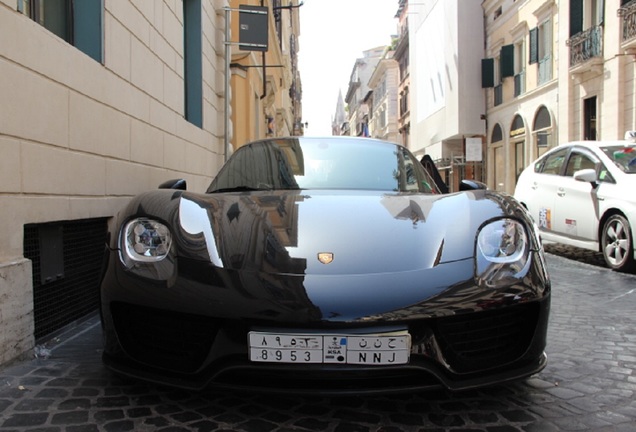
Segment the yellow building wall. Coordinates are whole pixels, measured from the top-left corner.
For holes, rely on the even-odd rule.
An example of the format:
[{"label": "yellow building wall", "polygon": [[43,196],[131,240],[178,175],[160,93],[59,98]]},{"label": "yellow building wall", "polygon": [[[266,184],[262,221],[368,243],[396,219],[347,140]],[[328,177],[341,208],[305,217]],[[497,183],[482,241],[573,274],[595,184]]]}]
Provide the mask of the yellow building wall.
[{"label": "yellow building wall", "polygon": [[292,71],[292,51],[298,49],[290,43],[291,38],[299,34],[297,5],[288,0],[281,0],[282,9],[277,10],[281,20],[280,35],[277,30],[273,2],[266,0],[231,0],[231,9],[238,9],[239,5],[264,6],[268,8],[268,48],[266,52],[240,50],[238,45],[239,13],[235,11],[232,16],[231,26],[232,40],[231,82],[232,94],[231,100],[233,132],[230,141],[233,149],[253,140],[274,136],[287,136],[292,134],[295,117],[293,105],[289,90],[294,79]]}]

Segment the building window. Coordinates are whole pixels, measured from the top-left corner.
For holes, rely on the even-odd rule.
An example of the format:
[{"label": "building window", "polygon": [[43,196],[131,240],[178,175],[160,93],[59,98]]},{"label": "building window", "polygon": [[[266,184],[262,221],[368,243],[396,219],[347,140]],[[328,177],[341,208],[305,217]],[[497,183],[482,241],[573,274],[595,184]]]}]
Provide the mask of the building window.
[{"label": "building window", "polygon": [[283,41],[282,34],[282,9],[281,0],[273,0],[273,6],[272,6],[275,22],[276,32],[278,36],[279,46],[283,49],[282,42]]},{"label": "building window", "polygon": [[552,30],[552,20],[546,20],[537,27],[530,30],[529,39],[530,39],[529,60],[529,64],[537,63],[539,68],[538,73],[538,85],[544,84],[552,79],[552,49],[553,45]]},{"label": "building window", "polygon": [[522,38],[521,40],[514,44],[514,96],[517,97],[524,93],[525,93],[525,64],[526,60],[525,53],[525,42]]},{"label": "building window", "polygon": [[98,62],[102,62],[103,58],[103,0],[18,0],[18,11],[24,14],[67,42],[71,44]]},{"label": "building window", "polygon": [[522,117],[516,114],[511,125],[510,136],[510,141],[513,146],[514,158],[515,182],[521,172],[525,166],[525,139],[526,131],[525,124]]},{"label": "building window", "polygon": [[501,70],[502,69],[501,64],[501,57],[496,57],[494,64],[494,81],[495,85],[493,95],[494,93],[494,106],[502,105],[503,101],[503,90]]},{"label": "building window", "polygon": [[519,176],[525,167],[524,152],[525,154],[525,141],[518,141],[514,143],[515,159],[515,185],[519,177]]},{"label": "building window", "polygon": [[545,106],[541,106],[536,114],[533,125],[533,134],[535,135],[536,149],[537,152],[535,156],[536,157],[543,155],[552,144],[553,139],[552,134],[551,116],[548,110]]},{"label": "building window", "polygon": [[502,105],[503,101],[503,86],[504,85],[500,84],[494,87],[494,106]]},{"label": "building window", "polygon": [[602,25],[604,21],[604,0],[570,0],[570,37],[574,36],[592,27]]},{"label": "building window", "polygon": [[400,94],[400,115],[401,117],[405,115],[409,112],[409,88],[407,87],[406,86]]},{"label": "building window", "polygon": [[400,59],[399,65],[400,75],[400,81],[403,81],[409,74],[409,61],[408,50]]},{"label": "building window", "polygon": [[584,100],[584,132],[583,130],[584,135],[583,140],[597,140],[597,97],[592,97]]},{"label": "building window", "polygon": [[184,63],[185,107],[185,117],[187,121],[199,127],[203,126],[203,102],[202,79],[202,39],[201,0],[184,0],[183,5],[184,27]]},{"label": "building window", "polygon": [[552,24],[551,20],[547,20],[539,26],[538,51],[539,72],[538,81],[539,84],[543,84],[552,79],[552,48],[553,44],[552,31]]},{"label": "building window", "polygon": [[604,19],[604,15],[603,11],[605,0],[589,0],[586,4],[587,11],[583,14],[588,18],[586,23],[588,28],[594,26],[602,24]]},{"label": "building window", "polygon": [[491,141],[493,144],[497,143],[501,144],[501,142],[503,139],[503,134],[501,126],[498,124],[496,124],[493,129],[491,136]]},{"label": "building window", "polygon": [[492,177],[494,185],[494,189],[503,191],[505,183],[505,163],[503,145],[503,132],[500,124],[495,124],[495,125],[491,134],[491,143],[493,150],[492,159],[494,162],[492,165]]}]

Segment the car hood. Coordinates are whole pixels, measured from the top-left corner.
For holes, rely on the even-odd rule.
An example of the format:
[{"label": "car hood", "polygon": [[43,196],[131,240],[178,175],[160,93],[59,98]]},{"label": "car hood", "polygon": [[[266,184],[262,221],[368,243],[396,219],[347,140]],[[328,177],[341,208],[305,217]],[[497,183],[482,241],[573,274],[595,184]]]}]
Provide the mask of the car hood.
[{"label": "car hood", "polygon": [[466,192],[447,195],[434,195],[348,191],[268,191],[262,192],[207,194],[184,193],[172,196],[171,203],[178,206],[178,211],[172,212],[172,225],[177,256],[201,260],[208,260],[215,266],[231,270],[243,270],[276,274],[317,275],[332,275],[406,272],[430,268],[444,263],[472,258],[477,230],[485,220],[503,215],[502,204],[485,191]]}]

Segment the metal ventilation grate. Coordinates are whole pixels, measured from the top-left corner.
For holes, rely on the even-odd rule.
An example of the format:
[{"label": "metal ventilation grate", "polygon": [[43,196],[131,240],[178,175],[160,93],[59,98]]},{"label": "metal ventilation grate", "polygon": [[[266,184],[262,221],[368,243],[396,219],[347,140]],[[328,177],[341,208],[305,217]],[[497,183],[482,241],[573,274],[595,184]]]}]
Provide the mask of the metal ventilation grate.
[{"label": "metal ventilation grate", "polygon": [[24,226],[24,256],[32,261],[33,276],[35,337],[36,341],[49,337],[69,324],[86,316],[99,308],[99,282],[104,254],[104,246],[107,236],[107,218],[100,218],[40,224],[29,224]]}]

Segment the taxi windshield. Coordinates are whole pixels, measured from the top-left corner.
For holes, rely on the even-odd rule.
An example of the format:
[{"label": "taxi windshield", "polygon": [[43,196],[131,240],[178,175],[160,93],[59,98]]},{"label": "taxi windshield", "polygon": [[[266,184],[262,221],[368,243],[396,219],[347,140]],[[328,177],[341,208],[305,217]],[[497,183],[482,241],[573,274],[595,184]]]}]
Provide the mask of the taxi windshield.
[{"label": "taxi windshield", "polygon": [[602,151],[625,173],[634,174],[636,173],[636,144],[629,144],[631,145],[619,146],[609,146],[601,147]]}]

